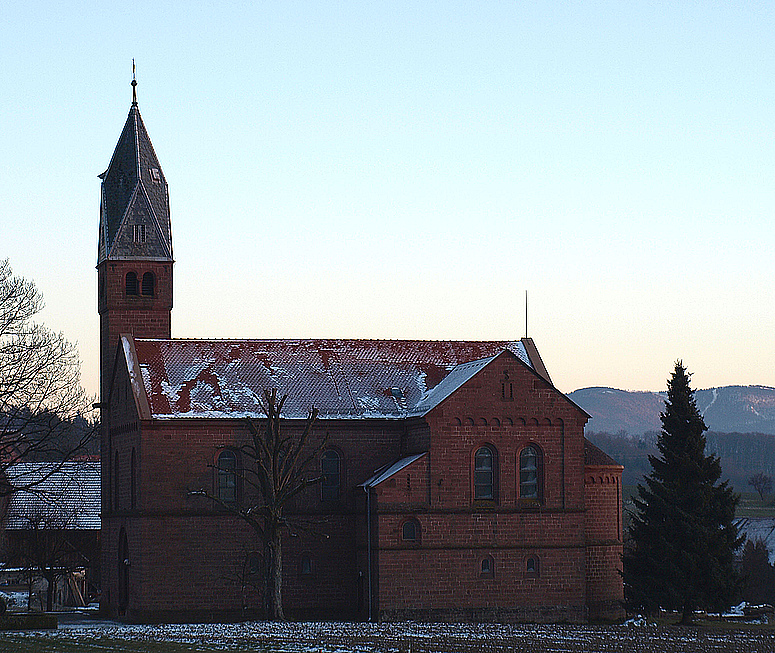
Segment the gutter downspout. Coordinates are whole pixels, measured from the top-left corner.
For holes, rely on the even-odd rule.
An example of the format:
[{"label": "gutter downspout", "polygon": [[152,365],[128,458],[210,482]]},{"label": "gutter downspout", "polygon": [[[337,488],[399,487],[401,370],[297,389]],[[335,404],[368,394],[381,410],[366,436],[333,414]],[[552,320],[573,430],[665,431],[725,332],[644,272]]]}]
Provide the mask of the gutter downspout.
[{"label": "gutter downspout", "polygon": [[368,622],[373,622],[372,570],[372,532],[371,521],[372,517],[371,510],[371,488],[368,484],[363,486],[366,493],[366,510],[367,532],[367,584],[368,606]]}]

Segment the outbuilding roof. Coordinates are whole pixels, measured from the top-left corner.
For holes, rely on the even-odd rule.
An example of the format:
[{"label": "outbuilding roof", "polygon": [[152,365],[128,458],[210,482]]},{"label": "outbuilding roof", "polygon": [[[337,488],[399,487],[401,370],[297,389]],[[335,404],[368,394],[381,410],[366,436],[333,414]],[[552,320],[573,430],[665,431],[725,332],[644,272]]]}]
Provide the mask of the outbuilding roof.
[{"label": "outbuilding roof", "polygon": [[311,406],[317,407],[321,419],[403,418],[410,414],[423,414],[422,405],[433,406],[470,371],[485,363],[480,362],[508,349],[531,369],[537,369],[523,341],[452,341],[311,339],[301,340],[181,340],[137,339],[122,335],[122,350],[143,417],[157,419],[262,417],[261,400],[265,389],[274,388],[288,396],[283,413],[285,418],[305,418]]},{"label": "outbuilding roof", "polygon": [[101,487],[100,482],[100,462],[82,462],[44,463],[17,463],[8,467],[5,473],[11,486],[32,488],[16,490],[11,496],[5,518],[5,528],[12,530],[23,530],[31,528],[33,524],[49,529],[73,529],[100,530]]},{"label": "outbuilding roof", "polygon": [[622,467],[619,463],[586,438],[584,440],[584,447],[585,465],[590,466],[609,466]]}]

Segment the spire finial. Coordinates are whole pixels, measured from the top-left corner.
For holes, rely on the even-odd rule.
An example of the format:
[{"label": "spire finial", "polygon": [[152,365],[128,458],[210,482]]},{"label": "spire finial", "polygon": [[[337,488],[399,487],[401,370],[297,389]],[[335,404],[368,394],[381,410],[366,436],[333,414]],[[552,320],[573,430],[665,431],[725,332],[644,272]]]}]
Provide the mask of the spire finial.
[{"label": "spire finial", "polygon": [[131,84],[132,88],[132,106],[136,107],[138,105],[137,101],[136,90],[137,83],[136,80],[136,76],[135,61],[133,57],[132,64],[132,72],[133,76]]}]

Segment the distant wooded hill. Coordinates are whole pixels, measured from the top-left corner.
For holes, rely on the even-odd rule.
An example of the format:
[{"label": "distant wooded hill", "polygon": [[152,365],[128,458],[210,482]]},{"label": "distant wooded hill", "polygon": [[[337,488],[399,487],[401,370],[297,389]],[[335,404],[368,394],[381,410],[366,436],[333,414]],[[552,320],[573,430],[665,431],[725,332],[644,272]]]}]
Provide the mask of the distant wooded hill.
[{"label": "distant wooded hill", "polygon": [[[577,390],[569,394],[569,398],[590,414],[592,418],[587,425],[587,431],[615,433],[625,432],[630,435],[638,435],[652,431],[659,431],[661,427],[659,416],[664,407],[665,393],[645,392],[634,392],[602,387],[592,387]],[[710,431],[748,433],[755,432],[775,435],[775,388],[764,386],[727,386],[697,391],[694,397]]]},{"label": "distant wooded hill", "polygon": [[[695,395],[698,407],[708,425],[707,442],[708,451],[721,457],[724,479],[729,479],[738,491],[753,491],[747,484],[749,476],[761,471],[775,478],[775,388],[763,386],[728,386],[698,391]],[[610,388],[583,388],[572,393],[568,396],[592,416],[587,425],[586,434],[593,442],[625,467],[623,483],[629,485],[641,482],[643,475],[651,470],[647,455],[658,455],[655,444],[661,425],[659,415],[664,407],[664,393],[622,391]]]}]

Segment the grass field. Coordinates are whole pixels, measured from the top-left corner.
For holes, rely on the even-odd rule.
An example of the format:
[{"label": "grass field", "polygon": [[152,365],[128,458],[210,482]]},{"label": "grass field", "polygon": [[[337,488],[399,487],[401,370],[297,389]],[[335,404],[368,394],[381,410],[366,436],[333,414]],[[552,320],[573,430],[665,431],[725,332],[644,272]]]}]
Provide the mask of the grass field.
[{"label": "grass field", "polygon": [[[740,501],[736,514],[736,518],[775,518],[775,496],[771,495],[762,500],[756,492],[744,492],[740,494]],[[636,485],[623,485],[622,488],[624,505],[625,511],[634,509],[631,500],[638,497]]]},{"label": "grass field", "polygon": [[524,651],[532,653],[772,653],[775,648],[775,627],[765,625],[709,625],[689,628],[651,624],[646,626],[488,625],[414,624],[354,624],[310,623],[278,624],[255,622],[229,625],[95,626],[64,627],[56,631],[32,633],[0,633],[0,650],[4,653],[104,653],[111,651],[122,653],[173,653],[219,651],[248,652],[329,653],[500,653]]},{"label": "grass field", "polygon": [[741,498],[736,515],[737,517],[760,518],[775,518],[775,498],[771,495],[767,496],[764,501],[759,497],[758,493],[752,492],[742,492]]}]

